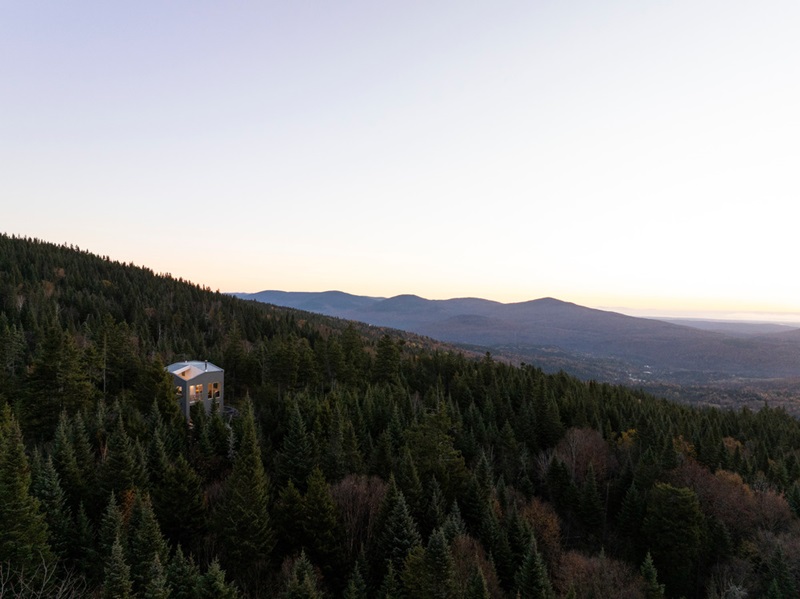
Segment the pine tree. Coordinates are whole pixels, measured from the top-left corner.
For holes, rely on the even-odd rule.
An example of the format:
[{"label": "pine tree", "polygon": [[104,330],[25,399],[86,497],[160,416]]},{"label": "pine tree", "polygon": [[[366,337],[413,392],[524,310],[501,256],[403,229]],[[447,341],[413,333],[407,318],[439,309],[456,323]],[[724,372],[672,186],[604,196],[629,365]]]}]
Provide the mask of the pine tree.
[{"label": "pine tree", "polygon": [[455,597],[457,593],[455,566],[446,538],[441,530],[437,529],[431,534],[425,553],[425,564],[428,575],[429,585],[427,597],[441,599],[449,599]]},{"label": "pine tree", "polygon": [[517,575],[516,579],[518,594],[521,599],[553,599],[554,594],[544,561],[537,549],[535,541],[531,541],[529,550]]},{"label": "pine tree", "polygon": [[182,454],[169,465],[162,483],[153,489],[153,506],[163,530],[164,536],[174,544],[181,544],[190,549],[197,548],[206,526],[206,505],[200,477]]},{"label": "pine tree", "polygon": [[39,511],[39,501],[30,494],[31,476],[27,457],[25,453],[21,431],[17,422],[6,406],[6,412],[0,420],[0,532],[0,563],[12,563],[21,571],[35,570],[43,561],[48,562],[53,558],[47,541],[48,531],[44,516]]},{"label": "pine tree", "polygon": [[428,486],[427,499],[423,513],[422,524],[423,534],[428,535],[435,529],[443,525],[446,517],[446,508],[443,495],[440,487],[435,477],[431,477]]},{"label": "pine tree", "polygon": [[106,496],[113,491],[118,495],[135,488],[141,480],[140,466],[135,445],[126,432],[121,417],[118,417],[115,427],[108,439],[106,456],[100,467],[100,479],[102,494]]},{"label": "pine tree", "polygon": [[366,584],[361,574],[361,570],[357,562],[344,593],[344,599],[368,599]]},{"label": "pine tree", "polygon": [[602,500],[598,491],[593,464],[590,462],[587,474],[579,496],[578,512],[584,525],[589,532],[594,535],[599,535],[602,531],[603,517],[604,513]]},{"label": "pine tree", "polygon": [[386,567],[386,573],[381,584],[377,595],[378,599],[402,599],[401,587],[396,575],[393,563],[389,560]]},{"label": "pine tree", "polygon": [[110,556],[113,545],[118,539],[122,544],[127,544],[127,540],[125,536],[124,522],[122,512],[117,502],[115,493],[112,491],[105,511],[101,520],[99,531],[98,545],[101,556]]},{"label": "pine tree", "polygon": [[467,534],[466,525],[461,516],[457,501],[454,500],[451,510],[446,519],[442,527],[442,531],[447,539],[448,543],[452,543],[454,539],[458,536]]},{"label": "pine tree", "polygon": [[86,491],[83,473],[79,467],[72,439],[71,428],[67,414],[64,410],[61,415],[56,429],[52,454],[53,463],[59,475],[62,486],[70,506],[77,506],[80,500],[86,498]]},{"label": "pine tree", "polygon": [[653,560],[669,593],[674,594],[690,594],[693,584],[695,567],[700,556],[704,519],[697,496],[693,491],[687,488],[678,488],[665,483],[657,483],[651,491],[642,531],[649,542]]},{"label": "pine tree", "polygon": [[129,523],[128,548],[128,556],[131,567],[131,578],[134,590],[137,594],[142,592],[145,588],[153,562],[157,557],[160,564],[168,562],[168,547],[162,535],[150,501],[149,496],[138,493],[135,498]]},{"label": "pine tree", "polygon": [[301,552],[300,557],[294,562],[286,590],[281,596],[282,599],[322,599],[323,596],[318,586],[313,568],[305,553]]},{"label": "pine tree", "polygon": [[420,517],[424,511],[423,506],[425,505],[423,489],[416,466],[409,448],[406,445],[403,449],[395,474],[398,486],[402,491],[410,511],[415,517]]},{"label": "pine tree", "polygon": [[380,533],[380,550],[379,557],[391,560],[396,572],[402,572],[405,559],[409,552],[416,546],[420,545],[421,541],[416,524],[410,514],[402,493],[398,492],[395,502],[387,518],[383,529]]},{"label": "pine tree", "polygon": [[276,554],[281,555],[297,555],[305,544],[304,518],[307,512],[304,498],[290,480],[285,487],[280,490],[274,509],[274,524],[276,535]]},{"label": "pine tree", "polygon": [[313,446],[298,406],[295,400],[289,409],[288,429],[283,441],[282,449],[279,458],[281,480],[290,480],[299,490],[304,491],[307,479],[314,465]]},{"label": "pine tree", "polygon": [[96,541],[93,527],[82,502],[78,507],[77,514],[75,520],[75,535],[70,541],[68,550],[69,562],[75,566],[79,572],[84,572],[91,577],[98,573],[99,576],[99,571],[95,572],[98,563],[96,547]]},{"label": "pine tree", "polygon": [[171,588],[171,595],[172,599],[197,599],[200,595],[201,580],[202,576],[198,567],[190,556],[185,556],[181,547],[179,544],[170,562],[166,572],[168,586]]},{"label": "pine tree", "polygon": [[331,496],[329,488],[320,469],[316,466],[308,477],[307,490],[303,503],[304,511],[302,523],[309,557],[313,562],[321,565],[321,569],[326,580],[334,587],[340,588],[344,581],[342,580],[343,532],[337,509]]},{"label": "pine tree", "polygon": [[468,581],[463,597],[466,599],[490,599],[490,596],[485,578],[480,568],[474,567],[471,575]]},{"label": "pine tree", "polygon": [[144,599],[167,599],[171,596],[171,592],[167,582],[166,576],[157,553],[155,554],[149,569],[148,576],[145,583],[144,589],[140,596]]},{"label": "pine tree", "polygon": [[40,456],[38,466],[33,468],[33,475],[31,489],[32,494],[38,499],[48,527],[49,544],[56,556],[63,559],[67,556],[68,548],[71,540],[74,536],[74,525],[65,501],[64,493],[61,487],[58,475],[53,464],[52,458],[48,456],[47,460],[42,461]]},{"label": "pine tree", "polygon": [[644,589],[644,599],[664,599],[664,585],[658,583],[657,575],[657,571],[651,557],[649,551],[640,569],[641,574],[645,584]]},{"label": "pine tree", "polygon": [[130,599],[134,597],[132,589],[132,583],[130,577],[130,569],[125,559],[123,547],[119,539],[116,539],[112,546],[110,555],[106,558],[103,591],[103,599]]},{"label": "pine tree", "polygon": [[235,587],[225,580],[225,573],[221,568],[217,559],[213,560],[201,581],[201,595],[202,599],[237,599],[239,594]]},{"label": "pine tree", "polygon": [[217,507],[216,514],[217,531],[222,545],[222,554],[227,571],[237,580],[257,581],[267,566],[275,542],[270,515],[267,508],[269,495],[269,481],[262,462],[260,449],[256,433],[252,403],[248,401],[244,406],[240,417],[241,438],[232,471],[225,483],[224,494]]}]

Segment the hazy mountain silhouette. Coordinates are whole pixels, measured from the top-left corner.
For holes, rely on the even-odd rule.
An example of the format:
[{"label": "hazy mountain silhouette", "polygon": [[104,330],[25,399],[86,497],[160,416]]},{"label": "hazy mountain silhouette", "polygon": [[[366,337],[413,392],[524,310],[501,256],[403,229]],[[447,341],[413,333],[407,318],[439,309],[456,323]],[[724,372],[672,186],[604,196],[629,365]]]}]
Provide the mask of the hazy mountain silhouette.
[{"label": "hazy mountain silhouette", "polygon": [[770,327],[714,326],[703,321],[681,324],[653,319],[633,317],[550,298],[508,304],[476,298],[429,300],[413,295],[401,295],[390,298],[356,296],[341,292],[301,293],[265,291],[254,294],[236,293],[238,297],[414,332],[444,341],[479,346],[535,363],[549,361],[570,371],[596,370],[600,363],[615,372],[614,379],[691,381],[738,378],[782,378],[800,376],[800,330]]}]

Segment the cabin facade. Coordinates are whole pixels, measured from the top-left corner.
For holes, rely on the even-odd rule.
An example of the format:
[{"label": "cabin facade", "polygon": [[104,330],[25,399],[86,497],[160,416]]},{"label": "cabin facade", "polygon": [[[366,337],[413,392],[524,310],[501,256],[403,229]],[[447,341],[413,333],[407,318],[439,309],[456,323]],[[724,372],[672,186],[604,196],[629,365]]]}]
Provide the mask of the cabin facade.
[{"label": "cabin facade", "polygon": [[190,410],[192,405],[202,403],[207,414],[211,411],[214,401],[218,404],[220,411],[224,410],[224,370],[207,361],[191,361],[179,362],[169,365],[166,369],[172,375],[175,386],[176,396],[180,404],[181,412],[188,422],[190,419]]}]

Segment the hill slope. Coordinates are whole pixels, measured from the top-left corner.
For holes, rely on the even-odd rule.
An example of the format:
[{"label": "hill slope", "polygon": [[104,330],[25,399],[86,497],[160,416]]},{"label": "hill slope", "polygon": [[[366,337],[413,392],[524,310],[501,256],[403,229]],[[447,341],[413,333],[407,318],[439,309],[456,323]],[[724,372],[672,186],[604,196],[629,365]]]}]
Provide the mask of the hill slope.
[{"label": "hill slope", "polygon": [[299,308],[382,326],[389,326],[452,342],[483,346],[497,351],[537,360],[547,359],[548,352],[559,351],[564,356],[573,355],[576,370],[584,369],[586,361],[612,361],[628,373],[618,373],[618,378],[641,380],[660,378],[678,381],[703,381],[734,378],[780,378],[800,376],[800,340],[795,333],[741,335],[737,330],[732,334],[717,330],[709,330],[589,308],[551,298],[508,304],[473,298],[442,300],[428,300],[415,296],[403,295],[387,299],[355,296],[340,292],[306,293],[301,294],[266,291],[254,294],[235,294],[241,298]]}]

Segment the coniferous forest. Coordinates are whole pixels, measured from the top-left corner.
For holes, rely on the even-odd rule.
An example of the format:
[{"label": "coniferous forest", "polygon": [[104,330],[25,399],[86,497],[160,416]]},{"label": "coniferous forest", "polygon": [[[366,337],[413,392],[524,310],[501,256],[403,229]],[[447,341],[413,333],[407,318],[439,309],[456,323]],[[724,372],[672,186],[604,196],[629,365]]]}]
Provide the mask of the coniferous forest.
[{"label": "coniferous forest", "polygon": [[[250,597],[380,599],[451,598],[796,598],[800,589],[800,422],[778,409],[723,411],[667,402],[632,389],[542,372],[533,365],[512,366],[485,356],[477,359],[410,335],[236,299],[181,280],[70,247],[0,235],[0,597],[207,598]],[[180,414],[166,365],[184,359],[206,359],[225,369],[226,402],[239,410],[236,418],[195,410],[190,427]]]}]

